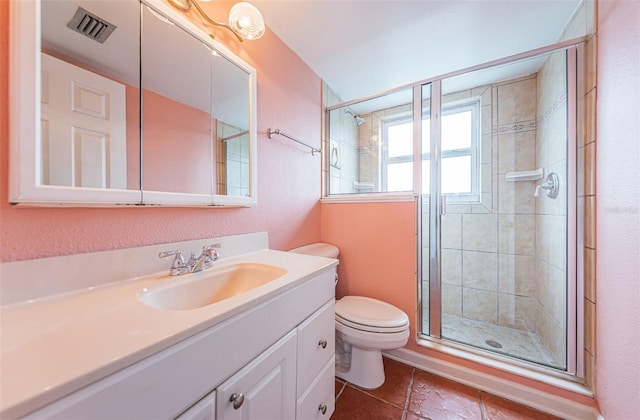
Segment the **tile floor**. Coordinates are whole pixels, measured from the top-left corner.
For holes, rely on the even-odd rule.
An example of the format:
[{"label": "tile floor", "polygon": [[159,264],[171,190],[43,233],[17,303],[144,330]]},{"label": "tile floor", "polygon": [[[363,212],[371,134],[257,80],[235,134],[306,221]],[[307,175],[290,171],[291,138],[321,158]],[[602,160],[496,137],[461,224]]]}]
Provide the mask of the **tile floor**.
[{"label": "tile floor", "polygon": [[386,380],[382,387],[375,390],[364,390],[336,378],[336,408],[331,420],[411,420],[430,419],[434,420],[465,419],[491,420],[495,419],[512,420],[534,419],[539,420],[550,420],[558,418],[530,408],[414,368],[385,358],[384,360]]}]

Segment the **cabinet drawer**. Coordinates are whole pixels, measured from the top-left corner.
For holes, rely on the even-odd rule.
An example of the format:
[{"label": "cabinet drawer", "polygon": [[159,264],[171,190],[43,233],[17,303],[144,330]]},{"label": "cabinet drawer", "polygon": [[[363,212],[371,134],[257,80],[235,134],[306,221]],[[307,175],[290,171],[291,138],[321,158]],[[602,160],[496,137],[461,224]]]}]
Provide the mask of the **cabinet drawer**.
[{"label": "cabinet drawer", "polygon": [[333,355],[321,371],[319,375],[314,379],[309,387],[298,400],[297,409],[297,419],[302,420],[309,420],[313,419],[324,420],[328,420],[334,411],[335,405],[335,361]]},{"label": "cabinet drawer", "polygon": [[298,397],[308,386],[313,379],[320,371],[335,351],[335,323],[334,300],[332,299],[301,324],[298,328],[298,342],[297,359],[298,367],[297,371]]}]

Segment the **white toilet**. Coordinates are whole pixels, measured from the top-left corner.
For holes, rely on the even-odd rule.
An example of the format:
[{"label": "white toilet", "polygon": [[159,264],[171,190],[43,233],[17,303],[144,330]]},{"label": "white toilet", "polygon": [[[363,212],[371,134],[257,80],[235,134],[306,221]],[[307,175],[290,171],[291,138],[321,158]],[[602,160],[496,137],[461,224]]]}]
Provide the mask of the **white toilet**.
[{"label": "white toilet", "polygon": [[[400,348],[407,344],[409,333],[409,318],[404,312],[392,305],[372,298],[356,296],[346,296],[336,302],[335,306],[336,348],[336,376],[367,390],[377,388],[383,384],[385,379],[382,357],[382,351]],[[291,250],[291,252],[330,258],[338,258],[339,252],[338,248],[332,245],[323,243],[315,243]]]}]

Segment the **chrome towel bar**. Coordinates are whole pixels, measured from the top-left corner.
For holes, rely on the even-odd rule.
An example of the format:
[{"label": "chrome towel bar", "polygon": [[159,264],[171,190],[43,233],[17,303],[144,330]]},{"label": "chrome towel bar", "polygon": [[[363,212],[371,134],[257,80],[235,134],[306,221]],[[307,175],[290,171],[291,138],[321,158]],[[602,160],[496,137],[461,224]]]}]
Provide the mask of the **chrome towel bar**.
[{"label": "chrome towel bar", "polygon": [[312,150],[312,155],[315,155],[316,152],[320,153],[322,151],[321,150],[312,146],[293,137],[283,132],[279,129],[274,129],[268,128],[267,133],[269,139],[272,139],[273,135],[280,135],[285,137],[300,144],[309,148]]}]

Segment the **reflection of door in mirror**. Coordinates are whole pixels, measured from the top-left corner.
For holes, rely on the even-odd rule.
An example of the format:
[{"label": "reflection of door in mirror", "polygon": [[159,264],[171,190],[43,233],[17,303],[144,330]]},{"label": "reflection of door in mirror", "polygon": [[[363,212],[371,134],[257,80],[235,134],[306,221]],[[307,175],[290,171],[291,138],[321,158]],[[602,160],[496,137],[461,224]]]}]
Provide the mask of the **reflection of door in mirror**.
[{"label": "reflection of door in mirror", "polygon": [[250,169],[249,140],[249,135],[248,131],[222,121],[216,120],[216,132],[217,156],[225,158],[218,158],[217,163],[217,194],[244,197],[248,197],[250,193],[249,178]]},{"label": "reflection of door in mirror", "polygon": [[41,123],[42,127],[42,184],[47,185],[126,189],[127,168],[126,155],[126,105],[124,85],[42,53]]},{"label": "reflection of door in mirror", "polygon": [[[139,5],[138,1],[116,2],[107,0],[79,1],[67,1],[41,0],[41,105],[40,184],[45,185],[139,190],[139,101],[138,97],[139,71]],[[100,32],[109,36],[102,39],[86,28],[104,25],[107,30]]]}]

